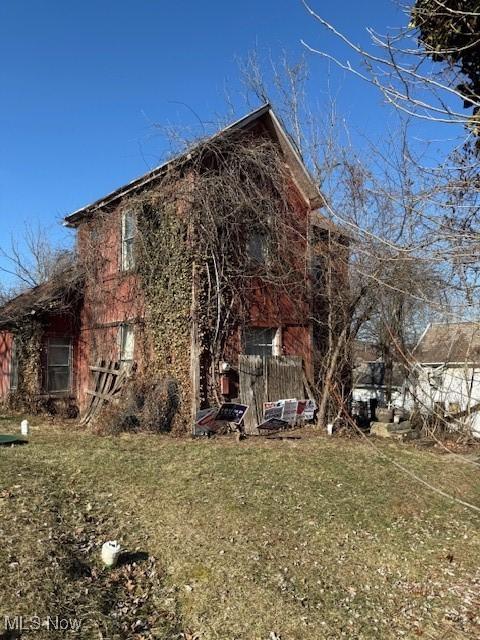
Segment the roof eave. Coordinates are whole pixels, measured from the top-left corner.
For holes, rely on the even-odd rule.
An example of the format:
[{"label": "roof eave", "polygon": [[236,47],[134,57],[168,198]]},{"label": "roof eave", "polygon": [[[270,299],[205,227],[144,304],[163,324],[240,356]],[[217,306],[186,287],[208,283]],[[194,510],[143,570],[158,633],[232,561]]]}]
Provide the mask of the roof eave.
[{"label": "roof eave", "polygon": [[[64,226],[71,228],[75,228],[83,218],[108,205],[134,190],[139,189],[158,178],[163,174],[167,167],[176,162],[188,161],[190,155],[198,145],[197,142],[192,149],[188,149],[177,156],[159,165],[149,172],[131,181],[90,204],[75,211],[64,218]],[[212,138],[218,137],[227,131],[233,131],[237,129],[246,127],[251,123],[271,110],[270,104],[267,103],[224,128],[212,136]]]},{"label": "roof eave", "polygon": [[[267,103],[219,131],[211,138],[215,138],[227,132],[245,128],[268,113],[282,149],[285,154],[296,167],[294,174],[298,188],[309,207],[313,210],[323,207],[325,203],[323,196],[314,183],[294,145],[269,104]],[[188,161],[198,144],[191,149],[184,152],[178,156],[158,166],[148,173],[133,180],[103,197],[65,217],[64,225],[70,228],[76,228],[83,219],[98,210],[111,204],[131,192],[142,188],[161,176],[171,164],[177,162]]]}]

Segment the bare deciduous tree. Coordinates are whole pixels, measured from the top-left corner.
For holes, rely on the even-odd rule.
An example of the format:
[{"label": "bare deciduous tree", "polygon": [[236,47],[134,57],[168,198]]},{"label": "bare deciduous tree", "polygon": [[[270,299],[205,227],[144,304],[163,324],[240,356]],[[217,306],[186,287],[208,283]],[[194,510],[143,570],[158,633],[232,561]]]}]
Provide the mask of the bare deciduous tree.
[{"label": "bare deciduous tree", "polygon": [[[394,238],[382,229],[375,230],[375,241],[415,265],[427,264],[433,276],[426,291],[417,291],[418,274],[413,278],[415,287],[395,284],[398,295],[378,301],[373,328],[383,344],[397,344],[404,360],[413,370],[417,367],[415,356],[398,334],[395,318],[398,314],[399,294],[404,309],[405,296],[418,300],[425,319],[460,320],[478,321],[480,314],[479,282],[480,266],[480,182],[479,129],[478,125],[480,61],[479,57],[480,15],[478,1],[417,0],[404,6],[405,22],[398,28],[382,36],[370,28],[371,46],[359,46],[346,34],[319,14],[312,2],[302,1],[312,18],[344,47],[345,57],[302,41],[307,50],[348,72],[355,78],[378,91],[401,118],[422,127],[425,151],[433,146],[431,140],[444,130],[447,138],[434,153],[422,153],[418,142],[406,130],[402,152],[394,172],[401,179],[382,181],[386,190],[378,183],[374,190],[388,197],[393,207],[403,211],[402,233]],[[373,151],[384,167],[392,167],[392,153],[381,155],[378,148]],[[355,231],[362,235],[362,222],[354,221]],[[386,282],[382,282],[379,292],[383,294]]]},{"label": "bare deciduous tree", "polygon": [[[328,318],[314,318],[327,346],[322,354],[317,389],[321,400],[317,419],[321,425],[339,415],[342,409],[335,405],[334,397],[345,397],[345,389],[338,389],[347,382],[339,373],[350,368],[354,339],[368,336],[385,358],[391,373],[396,339],[399,346],[410,345],[430,313],[441,314],[447,307],[448,294],[445,288],[445,271],[431,260],[428,249],[421,246],[437,240],[428,237],[431,229],[426,220],[429,213],[428,199],[423,194],[428,186],[408,145],[408,123],[399,123],[399,130],[382,144],[369,144],[368,154],[356,152],[345,133],[345,125],[337,119],[334,101],[317,112],[309,104],[305,87],[308,71],[305,63],[291,65],[285,57],[279,65],[271,64],[272,82],[267,83],[257,55],[249,57],[243,69],[246,85],[259,100],[270,99],[282,117],[307,165],[318,182],[325,196],[325,205],[322,212],[348,239],[348,253],[338,240],[328,243],[332,260],[321,262],[315,287],[327,293],[332,303]],[[349,289],[339,294],[337,278],[331,279],[324,266],[335,264],[349,273]]]},{"label": "bare deciduous tree", "polygon": [[11,297],[11,295],[23,289],[37,286],[63,272],[74,263],[74,255],[72,250],[54,245],[43,227],[38,226],[33,228],[26,225],[21,240],[12,236],[8,247],[0,247],[0,272],[7,276],[12,283],[8,289],[4,285],[4,293],[6,297]]}]

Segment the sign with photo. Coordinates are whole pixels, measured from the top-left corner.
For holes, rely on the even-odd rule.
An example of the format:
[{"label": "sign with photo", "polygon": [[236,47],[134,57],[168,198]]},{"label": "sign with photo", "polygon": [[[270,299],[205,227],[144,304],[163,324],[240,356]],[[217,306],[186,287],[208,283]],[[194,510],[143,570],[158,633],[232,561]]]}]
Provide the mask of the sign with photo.
[{"label": "sign with photo", "polygon": [[268,402],[264,403],[263,408],[264,406],[263,419],[264,421],[268,420],[272,418],[276,418],[281,419],[283,414],[283,405],[280,400],[276,402]]},{"label": "sign with photo", "polygon": [[297,406],[297,418],[303,418],[304,416],[304,412],[308,401],[306,400],[299,400]]}]

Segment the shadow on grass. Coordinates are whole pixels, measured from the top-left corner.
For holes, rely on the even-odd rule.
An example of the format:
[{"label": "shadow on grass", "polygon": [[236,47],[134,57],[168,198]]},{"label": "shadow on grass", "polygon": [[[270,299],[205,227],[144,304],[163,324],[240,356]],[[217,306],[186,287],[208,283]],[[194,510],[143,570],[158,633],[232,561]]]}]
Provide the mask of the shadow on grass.
[{"label": "shadow on grass", "polygon": [[118,559],[117,565],[122,566],[131,564],[135,563],[138,564],[145,561],[149,559],[149,554],[145,552],[141,551],[131,552],[126,551],[121,553]]},{"label": "shadow on grass", "polygon": [[21,632],[16,630],[7,630],[2,633],[0,633],[0,640],[13,640],[20,639],[21,637]]}]

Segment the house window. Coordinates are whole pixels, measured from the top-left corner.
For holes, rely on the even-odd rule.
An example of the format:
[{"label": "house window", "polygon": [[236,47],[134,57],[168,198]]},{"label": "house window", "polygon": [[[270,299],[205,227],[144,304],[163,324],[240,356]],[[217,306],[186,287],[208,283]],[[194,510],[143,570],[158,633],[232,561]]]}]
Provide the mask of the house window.
[{"label": "house window", "polygon": [[132,324],[126,324],[121,324],[120,329],[119,339],[120,345],[120,356],[119,358],[121,363],[131,363],[134,358],[134,329]]},{"label": "house window", "polygon": [[247,253],[250,259],[258,263],[264,263],[267,259],[268,255],[267,248],[267,239],[265,233],[257,232],[253,232],[250,236],[248,240],[247,247]]},{"label": "house window", "polygon": [[245,355],[259,355],[265,357],[279,355],[280,351],[280,330],[276,328],[254,328],[250,327],[245,330]]},{"label": "house window", "polygon": [[124,211],[122,214],[122,231],[121,254],[121,262],[122,270],[127,271],[133,269],[135,265],[134,246],[136,231],[136,214],[131,211]]},{"label": "house window", "polygon": [[65,392],[70,390],[71,382],[72,347],[70,338],[52,338],[48,340],[47,353],[47,374],[46,379],[47,385],[47,391],[53,393]]},{"label": "house window", "polygon": [[312,269],[312,278],[314,286],[321,287],[325,287],[326,265],[326,260],[325,256],[318,253],[319,249],[314,247],[311,261]]},{"label": "house window", "polygon": [[10,376],[10,390],[15,391],[18,389],[18,346],[17,339],[14,337],[12,345],[11,357]]}]

